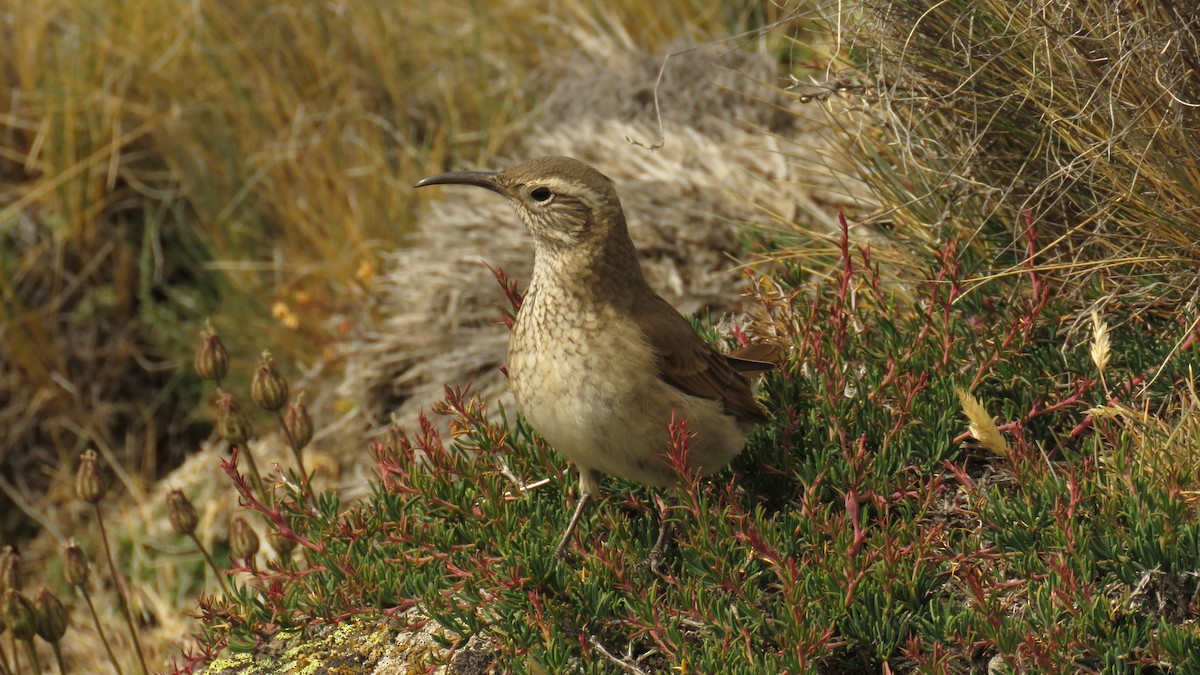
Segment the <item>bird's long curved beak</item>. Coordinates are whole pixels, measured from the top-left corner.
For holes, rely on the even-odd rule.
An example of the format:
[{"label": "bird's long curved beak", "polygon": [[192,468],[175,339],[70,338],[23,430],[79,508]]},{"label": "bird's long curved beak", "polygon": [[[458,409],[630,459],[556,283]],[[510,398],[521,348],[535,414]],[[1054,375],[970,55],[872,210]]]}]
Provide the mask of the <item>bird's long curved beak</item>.
[{"label": "bird's long curved beak", "polygon": [[504,195],[504,189],[494,180],[498,173],[481,171],[464,171],[444,173],[424,178],[417,182],[413,187],[418,188],[434,185],[470,185],[484,188]]}]

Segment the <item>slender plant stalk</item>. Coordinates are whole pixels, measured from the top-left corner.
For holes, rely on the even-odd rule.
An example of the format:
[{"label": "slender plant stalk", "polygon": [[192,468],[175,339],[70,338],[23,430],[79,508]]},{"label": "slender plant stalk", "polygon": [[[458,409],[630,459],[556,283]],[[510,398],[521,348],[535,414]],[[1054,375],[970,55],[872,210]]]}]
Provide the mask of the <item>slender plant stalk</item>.
[{"label": "slender plant stalk", "polygon": [[34,641],[31,637],[31,639],[24,641],[30,656],[30,660],[35,674],[40,675],[42,671],[40,663],[34,643]]},{"label": "slender plant stalk", "polygon": [[117,675],[123,675],[123,672],[111,648],[109,639],[107,638],[92,601],[90,595],[84,587],[80,586],[80,590],[83,596],[92,616],[94,624],[109,659]]},{"label": "slender plant stalk", "polygon": [[66,675],[67,671],[61,650],[60,644],[61,640],[52,643],[54,653],[60,675]]},{"label": "slender plant stalk", "polygon": [[189,533],[189,537],[191,538],[203,555],[207,563],[214,573],[223,591],[227,594],[230,592],[223,573],[217,566],[215,562],[206,548],[195,535],[194,533]]},{"label": "slender plant stalk", "polygon": [[282,412],[276,410],[276,416],[280,427],[282,431],[287,444],[295,459],[302,482],[301,485],[303,495],[310,505],[315,505],[315,499],[312,493],[309,478],[304,466],[301,451],[297,447],[285,422]]},{"label": "slender plant stalk", "polygon": [[267,494],[255,461],[251,452],[245,444],[239,447],[241,454],[245,456],[249,470],[250,478],[255,490],[259,496],[265,503],[268,498]]},{"label": "slender plant stalk", "polygon": [[[254,489],[258,494],[260,499],[265,501],[267,497],[256,463],[250,450],[247,442],[243,443],[231,443],[231,448],[236,447],[240,455],[244,455],[250,471],[250,479]],[[222,380],[219,376],[215,381],[218,393],[223,392]]]},{"label": "slender plant stalk", "polygon": [[7,655],[0,642],[0,675],[12,675],[12,670],[10,669]]},{"label": "slender plant stalk", "polygon": [[150,675],[145,662],[139,637],[132,620],[132,614],[128,588],[123,577],[116,566],[111,551],[101,513],[97,505],[93,503],[93,508],[97,519],[109,567],[120,596],[122,613],[125,619],[143,675]]}]

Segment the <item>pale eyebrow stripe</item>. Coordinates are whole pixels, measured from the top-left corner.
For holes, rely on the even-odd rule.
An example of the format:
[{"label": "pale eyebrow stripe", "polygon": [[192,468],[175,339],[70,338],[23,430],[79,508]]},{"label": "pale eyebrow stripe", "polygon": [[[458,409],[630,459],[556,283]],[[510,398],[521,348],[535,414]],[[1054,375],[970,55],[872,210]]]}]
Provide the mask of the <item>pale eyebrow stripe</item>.
[{"label": "pale eyebrow stripe", "polygon": [[564,180],[557,177],[549,176],[538,181],[539,184],[549,188],[556,193],[570,193],[579,195],[581,199],[590,205],[595,205],[599,203],[601,195],[595,191],[585,186],[573,181]]}]

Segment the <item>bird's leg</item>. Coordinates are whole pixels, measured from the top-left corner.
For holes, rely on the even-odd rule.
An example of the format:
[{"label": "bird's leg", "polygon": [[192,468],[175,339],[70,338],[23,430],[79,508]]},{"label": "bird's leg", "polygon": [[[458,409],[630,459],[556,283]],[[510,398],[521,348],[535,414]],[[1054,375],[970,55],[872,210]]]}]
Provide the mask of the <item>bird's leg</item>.
[{"label": "bird's leg", "polygon": [[566,550],[587,504],[597,491],[599,486],[601,476],[600,472],[592,469],[580,468],[579,489],[579,500],[567,527],[555,551],[555,556],[559,558],[564,557]]},{"label": "bird's leg", "polygon": [[677,500],[674,488],[668,491],[666,499],[656,496],[655,500],[659,510],[660,527],[656,542],[652,548],[646,562],[653,573],[658,574],[660,565],[663,558],[666,544],[670,541],[673,530],[673,523],[670,518],[670,507],[668,500],[673,503]]},{"label": "bird's leg", "polygon": [[567,547],[577,526],[586,505],[589,500],[590,495],[581,494],[579,500],[570,521],[559,542],[555,550],[555,556],[561,558],[565,556],[566,547]]}]

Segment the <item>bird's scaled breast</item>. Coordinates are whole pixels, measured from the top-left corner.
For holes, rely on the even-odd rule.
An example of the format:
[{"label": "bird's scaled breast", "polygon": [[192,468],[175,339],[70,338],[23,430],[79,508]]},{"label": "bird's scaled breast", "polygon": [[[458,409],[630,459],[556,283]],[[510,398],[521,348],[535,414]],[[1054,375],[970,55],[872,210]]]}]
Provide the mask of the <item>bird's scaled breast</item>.
[{"label": "bird's scaled breast", "polygon": [[719,403],[685,395],[659,379],[656,358],[637,325],[606,308],[576,307],[567,312],[566,303],[543,304],[543,297],[526,298],[510,339],[508,370],[514,393],[528,422],[561,454],[578,466],[654,485],[667,486],[674,478],[664,458],[669,444],[668,425],[673,416],[689,418],[689,429],[698,434],[691,447],[692,467],[706,474],[719,469],[742,448],[742,435],[732,417],[724,413]]},{"label": "bird's scaled breast", "polygon": [[[595,427],[619,424],[638,412],[645,414],[644,394],[637,385],[654,372],[654,356],[636,327],[621,322],[603,309],[566,311],[560,306],[547,307],[535,304],[522,308],[510,342],[508,369],[515,395],[530,420],[543,436],[559,447],[577,445],[567,437],[594,432]],[[570,454],[570,447],[561,447],[563,453]]]}]

